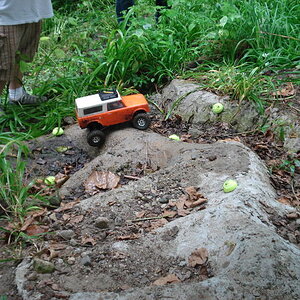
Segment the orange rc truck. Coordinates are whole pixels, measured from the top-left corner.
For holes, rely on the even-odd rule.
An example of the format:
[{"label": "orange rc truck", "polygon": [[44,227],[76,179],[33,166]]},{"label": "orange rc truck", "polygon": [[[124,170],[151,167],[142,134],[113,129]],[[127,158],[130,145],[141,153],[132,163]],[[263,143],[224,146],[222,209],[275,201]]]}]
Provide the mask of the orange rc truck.
[{"label": "orange rc truck", "polygon": [[87,141],[90,146],[98,147],[103,144],[105,140],[105,136],[103,130],[106,127],[117,124],[123,123],[128,121],[132,121],[133,126],[138,129],[143,130],[147,129],[150,124],[150,119],[146,113],[150,111],[148,103],[145,97],[141,94],[130,95],[121,97],[117,90],[110,91],[101,91],[97,94],[82,97],[75,100],[76,111],[76,115],[79,126],[83,129],[88,128]]}]

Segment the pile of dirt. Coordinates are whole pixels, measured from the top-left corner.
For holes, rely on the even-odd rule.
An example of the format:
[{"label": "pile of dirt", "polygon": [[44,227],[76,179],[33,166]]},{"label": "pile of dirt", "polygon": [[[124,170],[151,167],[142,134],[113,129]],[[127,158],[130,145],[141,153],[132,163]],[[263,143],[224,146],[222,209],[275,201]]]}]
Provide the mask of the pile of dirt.
[{"label": "pile of dirt", "polygon": [[[18,293],[11,279],[16,265],[11,263],[1,266],[0,274],[1,293],[17,300],[21,299],[19,293],[25,299],[57,299],[67,299],[75,293],[104,291],[114,293],[146,287],[163,286],[172,283],[194,284],[208,281],[218,275],[214,254],[222,247],[207,251],[208,245],[221,242],[212,240],[204,247],[193,248],[185,257],[174,255],[174,245],[180,238],[184,218],[202,220],[204,225],[207,214],[215,218],[210,201],[217,207],[222,205],[220,191],[211,190],[204,178],[208,172],[219,186],[226,176],[241,176],[250,172],[245,149],[234,145],[234,156],[224,150],[226,146],[206,146],[215,142],[242,143],[254,151],[268,166],[272,185],[275,189],[277,204],[270,205],[256,200],[245,203],[241,199],[238,205],[252,206],[254,216],[262,208],[267,218],[259,213],[257,219],[268,226],[274,225],[278,234],[294,245],[300,246],[300,215],[291,208],[299,206],[300,192],[300,168],[296,164],[292,170],[290,164],[300,159],[300,153],[288,154],[272,131],[239,133],[226,123],[196,125],[183,121],[179,114],[167,120],[153,110],[151,131],[166,137],[176,133],[187,146],[171,146],[172,150],[163,150],[163,143],[145,135],[132,134],[125,125],[124,134],[131,135],[131,142],[120,150],[122,135],[115,136],[113,132],[104,148],[87,153],[79,142],[65,135],[58,137],[43,137],[29,144],[32,151],[27,170],[28,179],[35,177],[43,179],[47,176],[62,174],[63,178],[70,179],[57,188],[61,191],[62,203],[52,208],[47,207],[43,211],[29,215],[24,233],[31,235],[42,234],[40,240],[27,242],[21,257],[31,257],[31,261],[24,261],[25,272],[19,275]],[[114,189],[100,188],[96,186],[94,195],[87,188],[88,177],[93,170],[111,172],[119,178]],[[230,265],[229,259],[239,243],[233,240],[222,241],[225,254],[224,270]],[[16,257],[14,250],[5,246],[6,235],[2,235],[2,257]],[[201,165],[202,175],[192,173]],[[48,188],[49,195],[57,192],[52,188]],[[286,210],[277,208],[282,204],[286,204]],[[238,296],[240,291],[231,291],[232,295]],[[215,178],[220,171],[224,173],[220,178]],[[3,220],[1,226],[8,225]],[[52,272],[44,270],[52,267]],[[276,237],[276,243],[282,243]],[[196,241],[189,241],[193,246]],[[199,184],[204,188],[199,190]],[[192,257],[197,257],[194,263]],[[159,236],[160,242],[155,241]]]}]

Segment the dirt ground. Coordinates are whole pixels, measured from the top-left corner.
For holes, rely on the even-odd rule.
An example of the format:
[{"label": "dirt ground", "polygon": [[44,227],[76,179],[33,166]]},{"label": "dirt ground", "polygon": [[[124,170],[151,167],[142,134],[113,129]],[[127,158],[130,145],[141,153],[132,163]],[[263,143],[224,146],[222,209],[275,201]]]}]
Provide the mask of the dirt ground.
[{"label": "dirt ground", "polygon": [[[214,276],[209,264],[204,264],[195,268],[186,265],[179,261],[164,261],[159,255],[155,256],[141,252],[129,257],[124,254],[122,241],[138,240],[142,236],[164,225],[165,219],[157,218],[167,207],[172,212],[175,207],[168,207],[169,199],[178,198],[187,192],[174,182],[161,182],[161,190],[151,192],[146,191],[129,204],[129,209],[125,212],[113,201],[105,209],[97,207],[84,213],[75,206],[80,200],[90,197],[84,186],[80,186],[60,203],[54,200],[53,207],[47,207],[43,213],[33,216],[34,221],[24,230],[28,234],[40,233],[44,228],[45,234],[40,239],[28,241],[24,246],[19,243],[7,246],[7,236],[1,233],[1,258],[11,260],[0,264],[0,299],[22,299],[18,295],[14,281],[14,268],[23,256],[30,255],[47,260],[53,259],[60,278],[64,278],[64,290],[51,274],[42,274],[32,271],[29,275],[27,290],[35,290],[43,294],[42,299],[67,299],[71,292],[93,290],[121,291],[133,287],[140,287],[151,284],[158,278],[164,278],[171,269],[176,276],[167,282],[202,280]],[[278,194],[278,201],[296,207],[300,206],[300,168],[296,167],[293,174],[289,168],[280,167],[283,160],[300,159],[300,152],[290,156],[283,148],[282,142],[278,140],[272,131],[268,131],[264,134],[256,132],[242,134],[236,132],[226,124],[202,125],[197,126],[199,134],[196,138],[188,134],[190,124],[184,123],[178,115],[168,121],[164,121],[159,114],[153,112],[151,130],[165,136],[177,133],[185,143],[213,143],[219,140],[231,139],[242,142],[258,154],[270,170],[271,181]],[[28,178],[34,177],[43,178],[49,175],[61,174],[62,182],[81,168],[92,158],[62,137],[44,139],[42,144],[31,143],[32,153],[27,170]],[[281,236],[295,244],[300,245],[299,216],[278,216],[275,211],[267,211]],[[118,171],[120,187],[155,171],[153,166],[137,164]],[[91,273],[92,261],[101,262],[101,271]],[[41,183],[33,188],[38,189],[44,187],[49,195],[55,195],[55,189],[46,187]],[[166,236],[166,241],[175,237],[177,233],[175,229]],[[152,206],[151,202],[159,193],[161,201]],[[205,203],[190,209],[190,211],[205,209]],[[167,217],[168,221],[180,217],[178,213]],[[73,239],[79,232],[82,237],[81,242]],[[93,226],[99,215],[106,218],[98,220],[98,226]],[[74,275],[82,274],[80,285]],[[139,222],[124,222],[124,220],[143,219]],[[115,247],[113,251],[107,246],[113,243]],[[6,226],[5,222],[1,220],[1,226]],[[134,210],[141,213],[133,215]],[[92,276],[96,276],[98,280],[93,280]],[[54,235],[50,232],[60,232]],[[61,153],[61,146],[65,147]],[[210,159],[214,160],[213,153]]]}]

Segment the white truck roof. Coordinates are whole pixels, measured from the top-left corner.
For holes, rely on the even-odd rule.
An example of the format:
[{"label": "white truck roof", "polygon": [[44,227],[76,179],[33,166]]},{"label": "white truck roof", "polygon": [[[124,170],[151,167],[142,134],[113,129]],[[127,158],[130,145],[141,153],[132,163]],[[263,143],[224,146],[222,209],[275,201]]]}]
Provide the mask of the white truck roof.
[{"label": "white truck roof", "polygon": [[103,101],[101,99],[99,95],[100,94],[96,94],[82,97],[76,99],[75,102],[78,109],[82,109],[84,108],[91,107],[104,104],[105,103],[110,103],[118,101],[122,100],[121,99],[121,97],[119,93],[118,92],[118,97],[111,99]]}]

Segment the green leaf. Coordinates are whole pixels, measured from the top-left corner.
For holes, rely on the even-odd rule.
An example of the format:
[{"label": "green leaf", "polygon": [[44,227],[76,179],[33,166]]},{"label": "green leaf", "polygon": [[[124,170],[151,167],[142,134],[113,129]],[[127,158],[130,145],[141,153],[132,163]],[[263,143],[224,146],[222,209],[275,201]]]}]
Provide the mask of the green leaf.
[{"label": "green leaf", "polygon": [[77,22],[75,18],[71,17],[68,18],[68,23],[71,25],[76,26],[77,24]]},{"label": "green leaf", "polygon": [[66,55],[65,56],[65,52],[61,49],[58,48],[54,50],[54,53],[56,57],[60,59],[64,59]]},{"label": "green leaf", "polygon": [[225,38],[227,38],[229,35],[229,31],[228,30],[224,30],[222,29],[218,31],[219,36]]},{"label": "green leaf", "polygon": [[206,37],[208,39],[215,39],[217,37],[217,33],[215,32],[211,32],[207,34]]},{"label": "green leaf", "polygon": [[223,27],[227,24],[228,18],[229,17],[225,16],[221,18],[220,22],[220,26]]},{"label": "green leaf", "polygon": [[188,31],[192,31],[194,29],[196,25],[195,23],[191,23],[188,27]]},{"label": "green leaf", "polygon": [[139,30],[136,30],[133,34],[137,36],[138,37],[139,37],[143,36],[144,32],[142,29],[137,29]]}]

